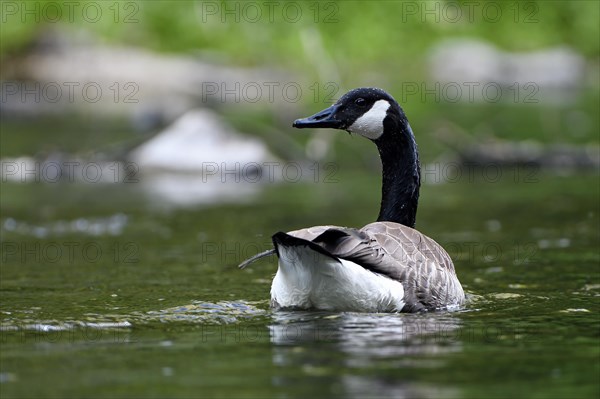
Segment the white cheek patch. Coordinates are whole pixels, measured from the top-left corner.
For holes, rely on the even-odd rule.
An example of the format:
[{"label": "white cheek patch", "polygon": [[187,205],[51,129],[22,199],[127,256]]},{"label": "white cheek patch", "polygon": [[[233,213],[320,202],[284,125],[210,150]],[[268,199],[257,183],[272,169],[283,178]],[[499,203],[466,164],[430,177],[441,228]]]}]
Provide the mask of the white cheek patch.
[{"label": "white cheek patch", "polygon": [[391,104],[385,100],[378,100],[372,105],[371,109],[356,120],[348,129],[350,132],[361,135],[372,140],[379,138],[383,133],[384,125],[383,127],[383,122],[386,116],[387,111]]}]

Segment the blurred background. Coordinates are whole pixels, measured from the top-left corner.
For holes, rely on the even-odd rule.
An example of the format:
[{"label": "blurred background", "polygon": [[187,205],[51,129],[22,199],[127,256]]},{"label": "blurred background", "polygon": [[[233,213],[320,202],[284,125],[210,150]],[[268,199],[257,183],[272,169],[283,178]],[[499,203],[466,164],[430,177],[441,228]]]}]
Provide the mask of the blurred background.
[{"label": "blurred background", "polygon": [[[5,2],[2,7],[2,159],[29,156],[34,163],[56,158],[125,159],[137,163],[141,173],[154,169],[199,169],[203,162],[263,162],[270,156],[283,160],[337,160],[346,156],[359,160],[343,167],[376,168],[375,152],[360,142],[327,131],[310,135],[290,131],[293,119],[321,109],[355,86],[379,86],[392,93],[405,109],[418,139],[423,163],[442,161],[516,163],[530,163],[563,171],[598,167],[598,11],[594,2],[515,3],[393,2],[367,8],[359,2],[285,3],[274,5],[237,2],[121,2],[110,6],[97,2],[70,4],[42,2]],[[228,147],[206,151],[210,137],[201,138],[201,128],[258,138],[246,155],[236,159]],[[191,129],[189,141],[178,148],[176,131],[161,152],[141,145],[179,121],[178,129]],[[198,191],[181,195],[201,196]],[[3,172],[11,179],[11,167]]]},{"label": "blurred background", "polygon": [[[2,353],[0,388],[10,396],[91,396],[90,385],[101,395],[147,393],[149,388],[172,396],[198,393],[238,396],[318,395],[356,397],[379,391],[382,396],[467,397],[549,394],[589,397],[597,395],[599,262],[600,74],[600,4],[593,1],[425,1],[223,2],[219,1],[1,1],[0,10],[1,295]],[[424,320],[435,329],[476,332],[432,341],[410,334],[389,340],[390,329],[378,330],[382,319],[321,319],[302,328],[341,331],[329,346],[311,350],[314,340],[292,344],[273,331],[301,321],[294,316],[268,316],[268,295],[275,259],[240,272],[234,266],[255,253],[269,248],[272,233],[326,223],[359,227],[376,219],[380,198],[380,165],[376,148],[363,139],[334,131],[296,131],[291,122],[327,107],[348,90],[360,86],[379,86],[393,95],[406,112],[419,146],[423,180],[417,228],[442,244],[454,259],[460,280],[475,300],[471,313]],[[222,339],[197,347],[199,330],[215,324],[268,331],[251,343],[241,338],[233,344]],[[373,347],[347,341],[346,330],[361,331]],[[522,345],[533,353],[545,353],[546,358],[506,352],[506,348]],[[415,326],[408,320],[384,319],[399,329]],[[398,371],[394,362],[408,354],[414,361]],[[519,329],[487,336],[489,326],[499,331],[508,325]],[[576,336],[576,345],[560,351],[556,348]],[[431,367],[440,371],[435,378],[418,373]],[[139,359],[137,374],[127,366],[134,355]],[[299,375],[315,382],[311,387],[289,375]],[[211,329],[211,338],[222,337],[222,330]],[[534,322],[531,317],[539,314],[552,315]],[[563,365],[566,358],[582,366]]]}]

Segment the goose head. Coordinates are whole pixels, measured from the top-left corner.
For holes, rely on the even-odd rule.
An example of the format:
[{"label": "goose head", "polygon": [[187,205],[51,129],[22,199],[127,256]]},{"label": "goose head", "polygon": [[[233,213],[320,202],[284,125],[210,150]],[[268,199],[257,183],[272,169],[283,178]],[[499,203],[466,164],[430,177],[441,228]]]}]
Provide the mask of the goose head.
[{"label": "goose head", "polygon": [[393,97],[382,89],[374,88],[358,88],[350,91],[343,96],[333,105],[309,117],[295,120],[292,127],[301,128],[330,128],[344,130],[364,137],[376,142],[385,134],[391,135],[403,124],[407,123],[403,111]]},{"label": "goose head", "polygon": [[382,163],[382,200],[378,221],[390,221],[414,227],[416,218],[420,184],[420,167],[417,147],[414,136],[402,109],[392,96],[383,90],[376,88],[358,88],[350,91],[343,96],[333,105],[309,117],[295,120],[292,127],[301,128],[329,128],[343,130],[365,137],[376,144]]}]

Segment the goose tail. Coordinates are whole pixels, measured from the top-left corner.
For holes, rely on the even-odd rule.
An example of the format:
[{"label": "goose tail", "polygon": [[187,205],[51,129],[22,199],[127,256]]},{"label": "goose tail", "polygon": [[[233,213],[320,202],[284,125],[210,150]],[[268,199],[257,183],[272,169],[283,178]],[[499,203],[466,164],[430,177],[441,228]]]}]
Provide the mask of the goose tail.
[{"label": "goose tail", "polygon": [[247,259],[241,263],[238,267],[239,269],[243,269],[252,263],[264,257],[270,256],[276,254],[276,250],[274,249],[270,249],[263,252],[257,254]]}]

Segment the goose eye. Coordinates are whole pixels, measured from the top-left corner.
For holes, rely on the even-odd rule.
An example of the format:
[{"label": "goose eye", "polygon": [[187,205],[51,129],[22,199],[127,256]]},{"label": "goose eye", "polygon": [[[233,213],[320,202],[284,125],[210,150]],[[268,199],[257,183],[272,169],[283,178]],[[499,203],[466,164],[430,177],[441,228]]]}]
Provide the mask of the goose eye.
[{"label": "goose eye", "polygon": [[355,100],[355,104],[360,106],[364,106],[366,103],[365,99],[363,98],[359,98]]}]

